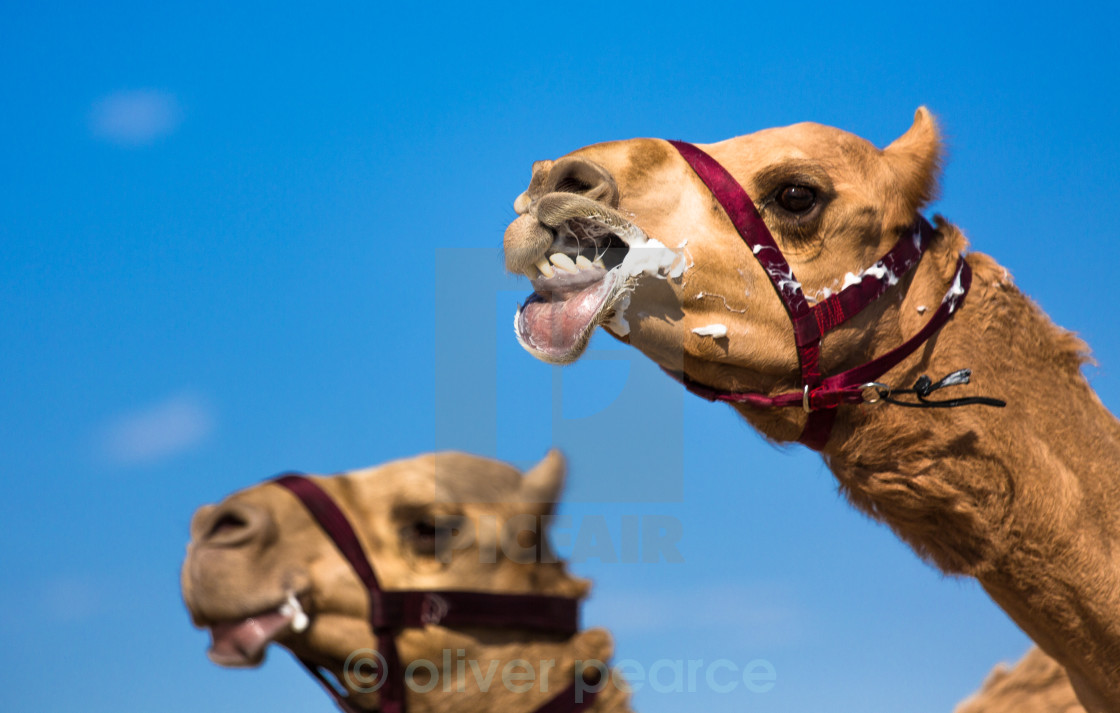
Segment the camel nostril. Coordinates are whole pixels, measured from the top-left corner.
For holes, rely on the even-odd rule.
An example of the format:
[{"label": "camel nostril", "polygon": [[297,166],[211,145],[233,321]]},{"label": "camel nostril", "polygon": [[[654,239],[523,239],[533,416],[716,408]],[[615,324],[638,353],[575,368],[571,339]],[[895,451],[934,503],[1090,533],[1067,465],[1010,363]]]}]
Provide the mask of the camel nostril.
[{"label": "camel nostril", "polygon": [[227,503],[219,506],[209,513],[209,520],[200,531],[206,533],[198,539],[202,544],[224,547],[241,545],[255,539],[260,539],[268,529],[268,514],[246,503]]},{"label": "camel nostril", "polygon": [[551,192],[562,192],[578,194],[593,200],[602,202],[617,208],[619,197],[617,185],[611,174],[604,168],[593,162],[578,157],[569,157],[557,161],[550,170],[549,179]]},{"label": "camel nostril", "polygon": [[565,176],[559,180],[554,188],[555,191],[577,193],[581,194],[589,192],[594,186],[576,176]]},{"label": "camel nostril", "polygon": [[212,525],[206,537],[211,538],[216,535],[230,532],[247,526],[248,524],[244,519],[232,513],[225,513]]}]

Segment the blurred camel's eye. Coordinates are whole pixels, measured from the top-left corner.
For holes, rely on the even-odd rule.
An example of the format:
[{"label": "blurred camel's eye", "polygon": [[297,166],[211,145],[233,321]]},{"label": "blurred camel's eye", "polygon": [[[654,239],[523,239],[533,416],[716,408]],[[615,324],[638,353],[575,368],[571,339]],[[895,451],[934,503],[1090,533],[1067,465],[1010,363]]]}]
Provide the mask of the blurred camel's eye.
[{"label": "blurred camel's eye", "polygon": [[803,214],[813,208],[816,202],[816,190],[803,185],[787,185],[778,192],[776,199],[777,203],[786,211],[796,214]]},{"label": "blurred camel's eye", "polygon": [[406,526],[403,533],[404,537],[416,551],[422,554],[433,555],[440,549],[446,547],[455,536],[459,534],[460,523],[455,519],[435,518],[437,519],[418,519]]},{"label": "blurred camel's eye", "polygon": [[439,531],[434,523],[421,521],[413,524],[411,530],[412,538],[419,543],[434,543]]}]

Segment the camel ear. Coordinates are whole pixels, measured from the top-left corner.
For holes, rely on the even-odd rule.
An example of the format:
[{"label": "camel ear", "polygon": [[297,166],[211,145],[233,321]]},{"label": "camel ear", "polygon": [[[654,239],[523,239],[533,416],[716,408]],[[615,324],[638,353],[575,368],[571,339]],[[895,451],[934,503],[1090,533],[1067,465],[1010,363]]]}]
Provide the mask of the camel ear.
[{"label": "camel ear", "polygon": [[915,211],[936,197],[942,150],[939,130],[935,119],[925,106],[917,108],[912,126],[908,131],[884,149],[883,154],[888,161],[898,188]]},{"label": "camel ear", "polygon": [[551,513],[563,489],[566,473],[566,460],[559,450],[553,449],[535,466],[523,475],[519,493],[521,502],[536,505],[534,509],[541,514]]}]

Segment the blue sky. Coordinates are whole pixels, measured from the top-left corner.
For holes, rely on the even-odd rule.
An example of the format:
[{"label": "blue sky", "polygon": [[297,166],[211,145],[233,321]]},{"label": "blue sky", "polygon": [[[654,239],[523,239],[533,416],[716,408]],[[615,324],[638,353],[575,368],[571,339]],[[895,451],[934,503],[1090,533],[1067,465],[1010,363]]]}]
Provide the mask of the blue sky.
[{"label": "blue sky", "polygon": [[975,249],[993,254],[1056,321],[1087,339],[1099,363],[1085,370],[1107,406],[1120,406],[1120,347],[1110,274],[1120,262],[1113,202],[1120,193],[1120,87],[1115,4],[978,6],[971,4],[676,4],[342,5],[167,3],[9,3],[0,26],[0,339],[0,444],[7,472],[1,510],[0,709],[15,711],[327,711],[331,704],[282,654],[257,671],[222,671],[205,660],[206,635],[189,627],[176,579],[193,508],[282,470],[337,471],[437,448],[463,448],[526,464],[555,444],[570,453],[572,521],[600,518],[617,530],[625,514],[671,517],[682,523],[681,564],[578,562],[573,568],[597,583],[585,619],[614,628],[621,658],[769,660],[779,676],[770,693],[637,694],[639,711],[949,711],[998,661],[1019,657],[1028,642],[973,583],[943,578],[842,501],[816,455],[766,445],[727,409],[685,395],[632,350],[598,336],[587,361],[563,371],[531,361],[509,334],[513,307],[529,287],[502,273],[498,245],[532,163],[602,140],[643,136],[709,141],[806,119],[841,126],[884,146],[908,127],[915,107],[926,103],[941,119],[950,147],[938,210],[965,229]]}]

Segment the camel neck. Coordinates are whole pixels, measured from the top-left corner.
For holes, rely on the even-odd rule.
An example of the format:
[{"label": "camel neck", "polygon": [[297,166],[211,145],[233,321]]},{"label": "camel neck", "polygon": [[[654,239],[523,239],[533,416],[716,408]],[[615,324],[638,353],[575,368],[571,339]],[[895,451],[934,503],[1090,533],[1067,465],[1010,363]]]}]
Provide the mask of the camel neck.
[{"label": "camel neck", "polygon": [[[1023,496],[1044,494],[1067,506],[1085,509],[1084,516],[1103,525],[1112,522],[1112,513],[1103,502],[1116,502],[1120,487],[1114,474],[1120,465],[1120,424],[1103,406],[1080,371],[1087,354],[1082,342],[1055,325],[1006,278],[1006,273],[987,256],[972,255],[977,281],[964,307],[921,352],[889,375],[894,384],[908,385],[924,373],[936,378],[961,368],[973,370],[972,384],[958,387],[960,395],[988,395],[1007,401],[1006,409],[972,406],[948,409],[907,409],[886,404],[846,408],[824,457],[858,506],[866,499],[887,502],[891,500],[867,474],[896,472],[915,481],[909,487],[920,487],[922,475],[957,490],[954,500],[977,509],[995,522],[1028,517],[1031,511]],[[948,572],[973,574],[987,555],[972,548],[970,552],[922,552]],[[872,509],[890,524],[890,513],[877,502]],[[938,500],[914,503],[918,507],[932,507]],[[899,512],[900,523],[914,516]],[[909,308],[909,298],[902,302],[899,312]],[[942,528],[936,527],[928,534],[933,539]],[[983,539],[990,542],[993,533],[985,531]]]},{"label": "camel neck", "polygon": [[[1114,662],[1120,660],[1120,630],[1113,619],[1120,606],[1120,576],[1110,555],[1120,534],[1120,477],[1120,424],[1103,406],[1080,371],[1086,357],[1083,342],[1056,326],[1009,281],[1006,272],[987,256],[970,255],[976,279],[965,305],[924,351],[891,375],[907,385],[924,372],[935,378],[965,366],[973,370],[973,385],[960,390],[1005,399],[1006,409],[974,407],[923,410],[881,406],[848,409],[824,455],[847,497],[858,507],[886,523],[920,555],[948,573],[972,575],[1032,638],[1061,661],[1100,661],[1070,674],[1117,701],[1120,697]],[[913,305],[908,295],[897,310],[902,314]]]}]

